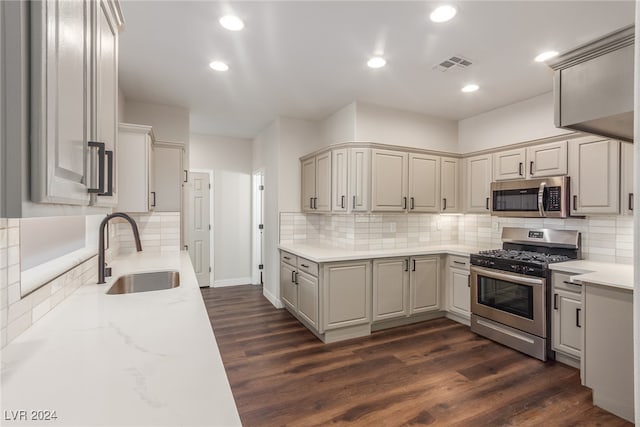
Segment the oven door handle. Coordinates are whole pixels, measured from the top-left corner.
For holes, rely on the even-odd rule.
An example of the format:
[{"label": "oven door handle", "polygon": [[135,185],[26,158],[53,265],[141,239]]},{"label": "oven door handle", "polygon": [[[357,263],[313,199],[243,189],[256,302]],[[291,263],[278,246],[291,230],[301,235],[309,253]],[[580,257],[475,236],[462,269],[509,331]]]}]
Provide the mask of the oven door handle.
[{"label": "oven door handle", "polygon": [[544,191],[546,184],[546,182],[541,182],[539,187],[538,194],[538,207],[540,215],[540,217],[545,217],[545,212],[543,203],[544,199]]},{"label": "oven door handle", "polygon": [[470,271],[471,274],[475,273],[483,276],[511,282],[524,285],[529,285],[533,286],[538,285],[542,285],[546,282],[544,278],[525,277],[527,276],[514,275],[494,270],[476,266],[471,266]]}]

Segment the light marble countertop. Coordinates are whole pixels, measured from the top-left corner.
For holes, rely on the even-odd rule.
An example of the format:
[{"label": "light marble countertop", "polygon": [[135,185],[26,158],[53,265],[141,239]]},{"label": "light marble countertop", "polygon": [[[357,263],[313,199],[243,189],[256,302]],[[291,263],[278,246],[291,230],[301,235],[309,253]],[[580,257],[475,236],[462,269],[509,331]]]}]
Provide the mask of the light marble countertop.
[{"label": "light marble countertop", "polygon": [[[189,257],[187,253],[156,254],[141,252],[116,259],[111,264],[115,276],[105,285],[86,284],[82,286],[1,351],[1,402],[4,425],[126,426],[235,426],[241,424],[222,361]],[[105,295],[106,291],[117,277],[128,272],[180,270],[181,286],[175,289],[120,295]],[[6,421],[6,412],[20,410],[43,410],[56,410],[57,419],[53,422]]]},{"label": "light marble countertop", "polygon": [[294,244],[280,244],[278,248],[317,263],[380,258],[411,256],[437,254],[448,254],[462,256],[466,256],[488,248],[484,248],[452,244],[448,245],[431,245],[413,248],[370,250],[357,250],[318,245]]},{"label": "light marble countertop", "polygon": [[571,277],[571,281],[582,284],[592,284],[619,288],[629,290],[634,290],[633,282],[634,278],[633,265],[610,263],[597,262],[586,260],[576,260],[551,264],[550,269],[568,273],[577,274]]}]

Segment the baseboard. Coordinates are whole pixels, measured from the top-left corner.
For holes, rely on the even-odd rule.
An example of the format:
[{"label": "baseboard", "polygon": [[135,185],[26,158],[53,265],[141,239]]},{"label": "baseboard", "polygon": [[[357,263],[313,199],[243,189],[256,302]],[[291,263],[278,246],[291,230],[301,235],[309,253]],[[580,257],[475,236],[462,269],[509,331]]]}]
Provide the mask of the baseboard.
[{"label": "baseboard", "polygon": [[264,297],[268,299],[269,301],[274,307],[279,309],[284,308],[284,304],[277,298],[271,293],[268,291],[266,287],[263,287],[263,293]]},{"label": "baseboard", "polygon": [[232,286],[252,284],[252,280],[251,277],[243,277],[241,278],[228,279],[220,280],[215,280],[214,283],[213,287],[221,287]]}]

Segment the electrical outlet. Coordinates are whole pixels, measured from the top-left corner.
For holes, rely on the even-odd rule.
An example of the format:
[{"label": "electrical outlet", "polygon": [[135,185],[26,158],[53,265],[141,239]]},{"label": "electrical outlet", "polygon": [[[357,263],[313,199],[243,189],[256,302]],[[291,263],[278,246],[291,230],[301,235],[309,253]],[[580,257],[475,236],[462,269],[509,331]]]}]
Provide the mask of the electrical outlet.
[{"label": "electrical outlet", "polygon": [[442,230],[442,223],[441,221],[437,221],[436,224],[437,231],[438,230]]},{"label": "electrical outlet", "polygon": [[495,231],[499,230],[499,223],[496,221],[492,221],[492,229]]},{"label": "electrical outlet", "polygon": [[390,232],[396,232],[396,224],[397,223],[393,222],[388,225],[390,225],[389,229],[390,227]]}]

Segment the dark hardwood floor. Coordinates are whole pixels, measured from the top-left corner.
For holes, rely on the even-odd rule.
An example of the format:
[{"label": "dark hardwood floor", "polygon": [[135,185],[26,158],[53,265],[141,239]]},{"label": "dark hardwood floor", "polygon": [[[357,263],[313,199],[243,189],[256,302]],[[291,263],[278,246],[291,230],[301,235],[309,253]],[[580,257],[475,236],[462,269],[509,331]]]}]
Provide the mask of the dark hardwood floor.
[{"label": "dark hardwood floor", "polygon": [[559,363],[544,363],[476,335],[465,326],[447,319],[440,319],[373,333],[371,336],[328,345],[322,343],[285,310],[277,310],[263,297],[261,287],[247,286],[202,289],[203,296],[243,425],[249,426],[353,424],[390,426],[411,425],[484,426],[619,426],[631,424],[591,404],[591,391],[580,385],[579,371]]}]

